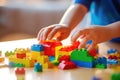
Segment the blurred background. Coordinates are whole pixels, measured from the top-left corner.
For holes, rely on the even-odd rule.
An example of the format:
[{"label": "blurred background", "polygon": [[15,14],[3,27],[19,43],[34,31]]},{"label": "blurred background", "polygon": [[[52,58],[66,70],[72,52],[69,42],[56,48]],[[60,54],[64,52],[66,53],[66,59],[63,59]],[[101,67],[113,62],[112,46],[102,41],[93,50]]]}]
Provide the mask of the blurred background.
[{"label": "blurred background", "polygon": [[33,38],[37,37],[37,34],[41,28],[48,26],[52,24],[60,23],[59,22],[60,20],[67,8],[71,5],[73,0],[0,0],[0,41],[18,40],[19,39]]}]

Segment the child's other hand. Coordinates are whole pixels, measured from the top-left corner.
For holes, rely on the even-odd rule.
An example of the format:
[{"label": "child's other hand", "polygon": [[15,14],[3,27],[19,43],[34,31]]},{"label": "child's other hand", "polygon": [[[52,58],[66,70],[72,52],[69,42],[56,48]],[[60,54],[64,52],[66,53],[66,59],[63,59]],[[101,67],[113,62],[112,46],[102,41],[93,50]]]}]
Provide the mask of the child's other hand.
[{"label": "child's other hand", "polygon": [[74,33],[71,37],[71,41],[74,42],[80,37],[84,35],[87,35],[83,37],[81,43],[78,48],[80,49],[81,48],[85,48],[86,47],[86,43],[90,40],[92,40],[92,44],[88,46],[87,50],[89,51],[94,48],[95,48],[98,43],[104,42],[110,40],[112,38],[111,35],[111,29],[110,31],[109,27],[103,27],[93,26],[95,27],[87,28],[80,30],[76,31],[75,34]]},{"label": "child's other hand", "polygon": [[59,24],[55,24],[50,26],[49,26],[41,29],[38,34],[37,38],[39,39],[37,40],[43,41],[47,39],[50,40],[54,38],[56,38],[56,39],[61,41],[61,40],[65,39],[69,36],[70,32],[70,30],[68,26]]}]

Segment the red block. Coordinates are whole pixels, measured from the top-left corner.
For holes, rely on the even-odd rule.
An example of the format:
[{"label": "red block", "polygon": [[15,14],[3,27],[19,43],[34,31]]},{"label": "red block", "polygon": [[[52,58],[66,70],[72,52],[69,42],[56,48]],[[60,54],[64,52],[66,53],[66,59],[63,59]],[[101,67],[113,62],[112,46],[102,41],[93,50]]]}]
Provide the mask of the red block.
[{"label": "red block", "polygon": [[107,58],[109,59],[113,59],[117,60],[118,58],[118,57],[114,55],[111,55]]},{"label": "red block", "polygon": [[65,70],[66,69],[72,69],[77,67],[74,62],[68,61],[63,61],[59,64],[58,68],[59,66],[59,69]]},{"label": "red block", "polygon": [[95,49],[91,49],[93,50],[89,51],[89,55],[93,56],[93,57],[97,55],[97,50]]},{"label": "red block", "polygon": [[19,58],[23,59],[24,57],[25,59],[26,55],[25,53],[20,54],[22,53],[16,53],[16,57]]},{"label": "red block", "polygon": [[55,56],[55,48],[58,46],[62,46],[62,43],[59,41],[52,40],[50,41],[43,41],[39,43],[42,44],[44,47],[44,55],[53,56]]},{"label": "red block", "polygon": [[65,55],[59,58],[59,62],[65,61],[66,62],[70,61],[70,56],[69,55]]},{"label": "red block", "polygon": [[25,69],[23,68],[18,68],[15,70],[15,74],[24,75],[25,73]]},{"label": "red block", "polygon": [[71,45],[67,46],[64,46],[64,47],[59,50],[61,51],[67,51],[68,52],[78,48],[78,46],[81,44],[79,43],[81,42],[77,41],[75,42]]}]

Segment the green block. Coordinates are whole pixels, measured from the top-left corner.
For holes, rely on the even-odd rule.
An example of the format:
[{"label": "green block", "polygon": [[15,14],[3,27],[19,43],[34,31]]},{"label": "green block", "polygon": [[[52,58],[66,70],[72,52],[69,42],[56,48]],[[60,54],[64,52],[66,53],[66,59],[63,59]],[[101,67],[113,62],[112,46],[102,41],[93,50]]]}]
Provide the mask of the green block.
[{"label": "green block", "polygon": [[120,80],[120,73],[113,73],[111,76],[111,80]]},{"label": "green block", "polygon": [[59,61],[58,60],[55,60],[51,62],[56,66],[58,66],[59,65]]},{"label": "green block", "polygon": [[24,65],[19,63],[17,63],[13,66],[16,67],[24,67]]},{"label": "green block", "polygon": [[89,62],[93,62],[94,60],[94,58],[87,53],[89,52],[85,49],[83,48],[79,50],[77,49],[76,49],[71,53],[70,58],[71,60],[75,60]]},{"label": "green block", "polygon": [[104,64],[96,64],[95,67],[96,68],[104,69],[108,67]]}]

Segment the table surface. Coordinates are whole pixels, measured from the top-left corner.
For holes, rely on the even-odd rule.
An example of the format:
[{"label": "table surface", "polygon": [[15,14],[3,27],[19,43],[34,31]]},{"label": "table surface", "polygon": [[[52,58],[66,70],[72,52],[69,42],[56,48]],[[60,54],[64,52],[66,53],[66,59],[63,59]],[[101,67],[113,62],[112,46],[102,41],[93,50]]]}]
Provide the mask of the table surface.
[{"label": "table surface", "polygon": [[[101,74],[101,75],[104,79],[102,80],[110,80],[110,75],[112,71],[116,71],[113,69],[101,69],[103,70],[94,68],[91,69],[89,68],[83,68],[79,67],[79,68],[67,70],[60,70],[56,68],[54,69],[43,69],[43,72],[39,73],[34,72],[33,68],[25,68],[26,70],[26,74],[22,77],[24,77],[24,80],[91,80],[94,75],[95,75],[96,71],[102,71]],[[32,44],[35,44],[39,42],[35,39],[27,39],[23,40],[19,40],[13,41],[1,42],[0,45],[0,50],[4,51],[3,52],[3,53],[8,50],[8,51],[10,50],[14,50],[16,48],[26,48],[28,47],[29,49]],[[3,80],[17,80],[18,76],[15,75],[15,68],[10,68],[6,66],[2,66],[4,67],[0,67],[0,78]],[[118,44],[106,42],[107,43],[103,43],[99,44],[99,53],[102,54],[106,53],[106,49],[107,50],[110,48],[115,48],[119,50],[120,52],[120,44]],[[118,71],[120,70],[115,70]]]}]

